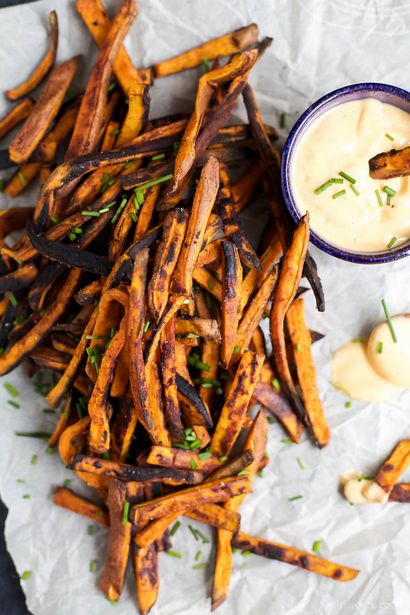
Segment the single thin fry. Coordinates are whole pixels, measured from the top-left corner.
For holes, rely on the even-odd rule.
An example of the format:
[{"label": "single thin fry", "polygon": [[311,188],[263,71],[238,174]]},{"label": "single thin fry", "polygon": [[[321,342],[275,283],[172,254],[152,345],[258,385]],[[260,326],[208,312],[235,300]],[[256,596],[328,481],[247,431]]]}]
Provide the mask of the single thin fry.
[{"label": "single thin fry", "polygon": [[109,527],[109,516],[105,509],[84,497],[77,494],[69,488],[65,487],[57,487],[54,493],[54,503],[59,506],[75,513],[86,517],[104,527]]},{"label": "single thin fry", "polygon": [[403,473],[410,463],[410,440],[402,440],[396,446],[393,451],[380,468],[374,480],[386,493],[390,493],[401,474]]},{"label": "single thin fry", "polygon": [[242,279],[242,268],[237,247],[232,243],[224,240],[221,245],[222,249],[222,342],[221,355],[222,361],[225,367],[229,367],[235,347],[235,343],[239,321],[240,311],[240,302]]},{"label": "single thin fry", "polygon": [[410,174],[410,147],[405,147],[399,150],[393,149],[388,152],[383,152],[375,156],[369,160],[369,174],[372,179],[388,179],[396,177],[406,176]]},{"label": "single thin fry", "polygon": [[31,98],[26,98],[18,103],[4,116],[0,120],[0,139],[7,135],[14,127],[27,118],[30,114],[34,107],[34,104]]}]

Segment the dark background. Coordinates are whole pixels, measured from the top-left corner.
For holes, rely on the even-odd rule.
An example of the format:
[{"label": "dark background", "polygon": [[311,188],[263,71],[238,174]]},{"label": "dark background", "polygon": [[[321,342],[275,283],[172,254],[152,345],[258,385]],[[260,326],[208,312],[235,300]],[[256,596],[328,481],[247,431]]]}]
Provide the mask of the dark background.
[{"label": "dark background", "polygon": [[[7,510],[0,500],[0,611],[1,615],[31,615],[26,607],[24,595],[20,586],[19,578],[13,563],[6,549],[4,537],[4,525],[7,514]],[[27,3],[30,0],[0,0],[0,9],[9,6]]]}]

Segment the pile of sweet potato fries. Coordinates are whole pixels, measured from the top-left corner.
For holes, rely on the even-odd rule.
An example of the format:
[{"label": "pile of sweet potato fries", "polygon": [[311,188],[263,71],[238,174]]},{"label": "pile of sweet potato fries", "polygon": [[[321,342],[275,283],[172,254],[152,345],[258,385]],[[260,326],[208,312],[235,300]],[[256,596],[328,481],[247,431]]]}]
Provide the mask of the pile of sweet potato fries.
[{"label": "pile of sweet potato fries", "polygon": [[[63,409],[48,446],[58,447],[63,462],[97,492],[98,505],[63,486],[56,490],[55,503],[109,527],[108,554],[99,585],[108,599],[117,601],[121,593],[128,561],[132,558],[139,611],[146,614],[156,601],[159,583],[158,552],[171,548],[170,527],[182,515],[216,527],[216,550],[212,594],[212,610],[225,601],[232,569],[232,548],[243,549],[341,581],[352,580],[359,572],[294,548],[247,535],[240,530],[239,508],[251,489],[254,476],[266,464],[267,412],[277,419],[295,443],[305,428],[320,448],[328,444],[330,433],[317,391],[311,345],[314,336],[307,327],[299,284],[303,275],[310,281],[320,311],[325,305],[315,264],[308,252],[309,232],[308,215],[295,228],[283,206],[279,180],[279,153],[275,147],[276,131],[264,124],[247,77],[271,41],[258,41],[258,27],[253,23],[149,68],[136,70],[122,43],[137,13],[135,0],[123,0],[119,12],[111,22],[100,0],[77,0],[76,7],[100,50],[82,95],[68,96],[81,58],[55,64],[59,28],[55,11],[50,14],[51,39],[48,52],[28,80],[5,94],[18,104],[0,122],[1,138],[18,126],[8,148],[0,151],[0,167],[17,167],[3,189],[11,197],[18,195],[38,176],[40,189],[35,205],[0,211],[0,347],[0,375],[24,362],[32,374],[44,368],[58,375],[46,398],[51,407]],[[200,75],[192,113],[149,118],[150,90],[155,80],[196,66]],[[247,238],[238,214],[262,198],[271,215],[256,249]],[[230,125],[230,113],[242,97],[249,123]],[[267,349],[260,322],[269,317],[271,351]],[[40,84],[36,102],[27,96]]]}]

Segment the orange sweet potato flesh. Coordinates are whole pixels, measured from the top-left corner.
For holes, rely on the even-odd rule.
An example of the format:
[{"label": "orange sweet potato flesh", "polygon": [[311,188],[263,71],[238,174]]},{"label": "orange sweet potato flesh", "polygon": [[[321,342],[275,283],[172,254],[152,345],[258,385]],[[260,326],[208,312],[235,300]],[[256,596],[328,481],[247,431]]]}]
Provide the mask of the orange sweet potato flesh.
[{"label": "orange sweet potato flesh", "polygon": [[146,615],[154,605],[157,599],[159,587],[158,553],[154,543],[142,548],[133,543],[132,546],[132,557],[133,561],[135,585],[138,605],[141,615]]},{"label": "orange sweet potato flesh", "polygon": [[104,119],[104,112],[107,101],[108,88],[112,73],[113,63],[132,24],[137,14],[136,0],[123,0],[120,9],[101,48],[97,61],[93,69],[83,96],[71,139],[66,152],[66,160],[76,156],[92,152],[98,143]]},{"label": "orange sweet potato flesh", "polygon": [[304,310],[304,300],[300,297],[292,302],[286,314],[286,323],[290,338],[294,351],[293,355],[296,366],[299,385],[301,390],[308,420],[317,444],[321,447],[325,446],[330,440],[330,431],[319,396],[316,381],[316,372],[311,350],[311,337],[310,332],[306,324]]},{"label": "orange sweet potato flesh", "polygon": [[221,245],[222,247],[222,315],[222,341],[221,354],[222,362],[225,367],[229,367],[234,350],[237,331],[239,322],[241,289],[243,272],[238,249],[233,243],[224,240]]},{"label": "orange sweet potato flesh", "polygon": [[303,426],[293,411],[287,400],[281,395],[273,389],[272,385],[259,381],[255,387],[253,395],[255,400],[263,406],[278,420],[294,442],[298,443],[303,430]]},{"label": "orange sweet potato flesh", "polygon": [[248,47],[255,43],[258,37],[259,31],[258,26],[252,22],[252,24],[211,40],[174,57],[154,65],[155,78],[159,78],[180,72],[200,65],[205,58],[209,61],[213,60],[221,56],[231,55]]},{"label": "orange sweet potato flesh", "polygon": [[224,403],[211,443],[211,449],[212,453],[218,456],[224,456],[229,454],[241,430],[242,426],[255,386],[259,380],[259,376],[265,356],[256,354],[251,351],[247,351],[242,356],[237,369],[232,385]]},{"label": "orange sweet potato flesh", "polygon": [[54,503],[59,506],[75,513],[86,517],[104,527],[109,527],[109,516],[105,509],[84,497],[77,494],[72,490],[66,487],[57,487],[54,493]]},{"label": "orange sweet potato flesh", "polygon": [[[104,43],[112,24],[106,13],[103,3],[99,0],[77,0],[76,4],[76,8],[100,49]],[[121,47],[114,62],[114,73],[126,96],[130,88],[136,82],[145,83],[150,84],[152,80],[151,69],[136,70],[125,48]]]},{"label": "orange sweet potato flesh", "polygon": [[410,440],[402,440],[397,445],[390,456],[383,464],[376,475],[374,481],[387,493],[391,492],[400,475],[403,473],[410,463]]},{"label": "orange sweet potato flesh", "polygon": [[149,102],[149,86],[137,82],[128,89],[128,111],[116,143],[117,149],[125,145],[144,131],[148,120]]},{"label": "orange sweet potato flesh", "polygon": [[9,145],[9,151],[10,159],[18,164],[26,162],[42,140],[58,112],[64,100],[64,98],[77,70],[79,58],[73,58],[60,64],[53,69],[40,93],[39,97],[33,109],[23,125],[13,138]]},{"label": "orange sweet potato flesh", "polygon": [[37,87],[45,77],[53,65],[56,57],[58,44],[58,21],[56,11],[51,11],[49,15],[50,35],[50,39],[49,46],[46,53],[38,65],[26,80],[19,85],[5,92],[6,97],[10,100],[16,100],[24,96],[25,96]]},{"label": "orange sweet potato flesh", "polygon": [[34,106],[32,99],[26,98],[17,104],[4,116],[0,120],[0,138],[2,138],[6,135],[18,124],[27,118],[31,112]]},{"label": "orange sweet potato flesh", "polygon": [[164,413],[167,427],[173,439],[179,440],[183,440],[183,426],[181,418],[176,380],[175,333],[175,318],[172,317],[164,328],[160,346],[160,366],[163,397],[163,401]]},{"label": "orange sweet potato flesh", "polygon": [[410,147],[406,147],[399,150],[393,149],[388,152],[380,153],[369,160],[369,175],[374,179],[387,179],[397,177],[410,175]]},{"label": "orange sweet potato flesh", "polygon": [[232,546],[245,551],[249,551],[258,555],[284,562],[341,582],[346,582],[355,579],[359,573],[359,570],[334,563],[319,557],[308,552],[260,538],[256,538],[242,532],[238,532],[234,537],[232,541]]}]

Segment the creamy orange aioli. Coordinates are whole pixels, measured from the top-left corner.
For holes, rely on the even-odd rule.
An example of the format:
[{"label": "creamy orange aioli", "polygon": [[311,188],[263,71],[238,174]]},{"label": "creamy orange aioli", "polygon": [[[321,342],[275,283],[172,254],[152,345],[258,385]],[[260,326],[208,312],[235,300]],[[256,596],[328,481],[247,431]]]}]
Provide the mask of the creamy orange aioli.
[{"label": "creamy orange aioli", "polygon": [[333,385],[352,398],[361,401],[373,403],[383,401],[390,398],[404,388],[410,388],[410,315],[398,315],[391,319],[397,341],[395,342],[387,323],[382,323],[374,328],[368,340],[347,343],[335,352],[332,359],[331,378]]},{"label": "creamy orange aioli", "polygon": [[[368,159],[381,152],[410,145],[410,114],[392,105],[370,98],[359,100],[343,103],[325,113],[312,123],[300,139],[295,150],[291,173],[292,188],[297,206],[302,214],[309,210],[311,226],[316,233],[336,246],[357,252],[374,252],[386,250],[388,246],[397,247],[410,238],[410,176],[384,180],[375,180],[369,177]],[[356,195],[350,182],[344,179],[342,183],[335,183],[317,195],[314,190],[332,178],[342,179],[339,174],[340,170],[355,179],[354,187],[360,194]],[[382,190],[386,186],[397,193],[390,198],[390,206],[386,205],[388,195]],[[379,190],[383,205],[380,206],[375,190]],[[332,197],[342,190],[347,191],[337,198]],[[386,134],[395,139],[389,139]]]}]

